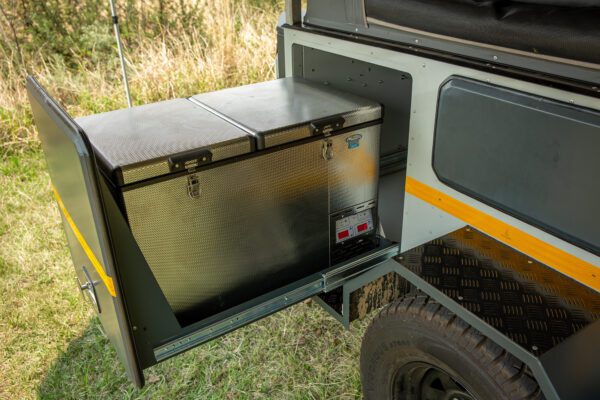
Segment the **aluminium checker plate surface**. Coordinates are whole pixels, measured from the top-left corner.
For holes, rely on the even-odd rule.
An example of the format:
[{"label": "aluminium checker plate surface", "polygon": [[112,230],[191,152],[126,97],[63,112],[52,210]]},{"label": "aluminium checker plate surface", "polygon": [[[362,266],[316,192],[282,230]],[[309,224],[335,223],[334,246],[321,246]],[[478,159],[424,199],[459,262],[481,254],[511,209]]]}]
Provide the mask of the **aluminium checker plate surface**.
[{"label": "aluminium checker plate surface", "polygon": [[540,356],[592,322],[600,318],[600,294],[581,284],[470,227],[465,227],[403,253],[399,257],[403,265],[468,310],[536,356]]}]

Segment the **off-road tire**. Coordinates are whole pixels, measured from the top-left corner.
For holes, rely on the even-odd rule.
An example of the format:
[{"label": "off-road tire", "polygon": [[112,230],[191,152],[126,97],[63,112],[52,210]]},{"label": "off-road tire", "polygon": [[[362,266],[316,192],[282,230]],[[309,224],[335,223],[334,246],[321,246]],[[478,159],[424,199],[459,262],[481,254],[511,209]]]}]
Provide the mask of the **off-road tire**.
[{"label": "off-road tire", "polygon": [[360,364],[363,392],[365,400],[381,400],[401,398],[405,400],[422,400],[422,396],[414,388],[406,389],[407,383],[399,384],[402,388],[398,390],[398,371],[405,371],[408,363],[430,365],[447,374],[475,399],[482,400],[491,400],[544,399],[538,385],[529,373],[526,365],[497,345],[447,309],[425,295],[408,295],[385,307],[371,323],[364,336],[361,349]]}]

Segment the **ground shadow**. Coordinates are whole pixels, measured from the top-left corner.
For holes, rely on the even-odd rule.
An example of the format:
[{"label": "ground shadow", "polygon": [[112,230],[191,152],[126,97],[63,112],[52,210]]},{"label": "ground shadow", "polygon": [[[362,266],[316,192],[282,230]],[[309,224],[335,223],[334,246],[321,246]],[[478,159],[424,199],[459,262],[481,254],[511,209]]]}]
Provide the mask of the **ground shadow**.
[{"label": "ground shadow", "polygon": [[73,399],[122,398],[131,396],[135,389],[129,384],[126,373],[108,339],[103,333],[98,318],[93,317],[82,335],[70,342],[68,348],[58,358],[50,368],[38,387],[38,397],[42,399]]}]

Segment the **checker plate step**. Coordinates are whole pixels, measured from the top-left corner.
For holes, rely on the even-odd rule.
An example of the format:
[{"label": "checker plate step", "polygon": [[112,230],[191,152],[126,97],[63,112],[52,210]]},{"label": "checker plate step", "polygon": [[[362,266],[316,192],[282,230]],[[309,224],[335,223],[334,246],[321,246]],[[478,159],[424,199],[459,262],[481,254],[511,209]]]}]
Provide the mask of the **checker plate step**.
[{"label": "checker plate step", "polygon": [[592,322],[600,318],[600,294],[595,291],[507,246],[473,228],[468,226],[403,253],[396,258],[399,262],[437,289],[535,355],[540,356]]}]

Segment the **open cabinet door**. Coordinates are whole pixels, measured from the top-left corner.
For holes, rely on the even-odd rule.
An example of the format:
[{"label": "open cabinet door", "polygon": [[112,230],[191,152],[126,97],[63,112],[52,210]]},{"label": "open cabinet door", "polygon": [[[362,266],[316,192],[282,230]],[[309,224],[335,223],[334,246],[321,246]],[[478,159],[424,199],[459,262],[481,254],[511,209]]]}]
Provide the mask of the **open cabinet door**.
[{"label": "open cabinet door", "polygon": [[139,387],[143,386],[144,378],[135,351],[131,333],[110,249],[111,245],[108,233],[95,160],[88,140],[84,132],[46,92],[34,78],[27,77],[27,88],[34,118],[44,150],[51,179],[54,196],[59,206],[77,277],[80,288],[89,299],[101,321],[106,334],[112,343],[126,369],[129,378]]}]

